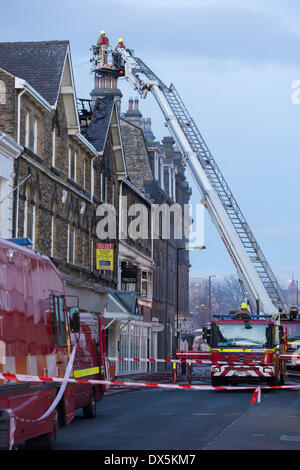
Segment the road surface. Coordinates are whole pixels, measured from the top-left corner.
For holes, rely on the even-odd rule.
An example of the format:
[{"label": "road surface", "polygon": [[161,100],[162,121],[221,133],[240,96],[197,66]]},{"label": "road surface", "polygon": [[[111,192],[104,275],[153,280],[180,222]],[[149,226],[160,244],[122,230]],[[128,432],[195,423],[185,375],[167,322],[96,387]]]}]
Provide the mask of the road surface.
[{"label": "road surface", "polygon": [[97,417],[88,420],[84,419],[80,409],[75,419],[68,427],[59,430],[56,449],[75,450],[182,450],[300,450],[300,391],[287,391],[283,390],[263,391],[261,403],[250,406],[252,391],[187,391],[149,389],[140,391],[130,391],[107,397],[97,405]]}]

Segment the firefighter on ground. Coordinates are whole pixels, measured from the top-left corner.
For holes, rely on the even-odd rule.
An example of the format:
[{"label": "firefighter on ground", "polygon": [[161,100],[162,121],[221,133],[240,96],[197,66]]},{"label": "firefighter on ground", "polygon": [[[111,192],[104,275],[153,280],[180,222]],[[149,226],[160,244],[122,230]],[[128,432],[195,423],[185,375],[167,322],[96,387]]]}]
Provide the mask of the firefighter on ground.
[{"label": "firefighter on ground", "polygon": [[115,46],[115,51],[116,51],[121,48],[125,49],[125,46],[122,38],[119,38],[118,41],[118,43],[116,47]]},{"label": "firefighter on ground", "polygon": [[99,47],[100,60],[102,64],[107,64],[107,56],[109,44],[109,40],[104,31],[102,30],[98,39],[96,46]]}]

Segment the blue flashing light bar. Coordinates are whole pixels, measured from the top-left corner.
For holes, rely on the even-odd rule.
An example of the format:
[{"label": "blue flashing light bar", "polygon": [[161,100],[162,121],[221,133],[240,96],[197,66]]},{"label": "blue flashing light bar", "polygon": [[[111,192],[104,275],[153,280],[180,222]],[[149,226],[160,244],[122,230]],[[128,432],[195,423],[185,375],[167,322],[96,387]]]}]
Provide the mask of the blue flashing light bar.
[{"label": "blue flashing light bar", "polygon": [[29,238],[14,238],[12,239],[8,239],[8,241],[18,244],[20,246],[32,246],[33,244],[32,240]]},{"label": "blue flashing light bar", "polygon": [[[272,315],[267,314],[253,315],[251,314],[246,317],[241,317],[241,319],[249,318],[250,319],[258,319],[267,318],[271,318],[274,316]],[[213,317],[227,319],[233,318],[234,319],[238,319],[238,316],[235,314],[214,314]]]}]

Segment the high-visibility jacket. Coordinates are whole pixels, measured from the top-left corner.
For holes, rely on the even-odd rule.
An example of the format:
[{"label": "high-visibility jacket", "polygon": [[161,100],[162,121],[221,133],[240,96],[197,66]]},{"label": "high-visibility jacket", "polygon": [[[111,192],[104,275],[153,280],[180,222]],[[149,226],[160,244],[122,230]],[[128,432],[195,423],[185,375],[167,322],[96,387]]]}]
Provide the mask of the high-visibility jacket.
[{"label": "high-visibility jacket", "polygon": [[108,45],[109,41],[107,37],[105,36],[101,36],[99,43],[99,45]]}]

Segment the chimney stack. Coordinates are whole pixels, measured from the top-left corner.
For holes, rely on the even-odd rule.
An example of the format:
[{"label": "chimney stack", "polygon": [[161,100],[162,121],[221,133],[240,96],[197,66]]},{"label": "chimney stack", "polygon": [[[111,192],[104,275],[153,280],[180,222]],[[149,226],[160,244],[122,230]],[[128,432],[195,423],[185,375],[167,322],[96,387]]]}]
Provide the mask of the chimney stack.
[{"label": "chimney stack", "polygon": [[[141,121],[142,115],[138,108],[139,99],[135,98],[134,103],[131,97],[129,101],[128,109],[125,115],[126,120],[130,122],[136,126],[139,127],[141,126]],[[133,103],[134,105],[134,107],[133,108]]]}]

